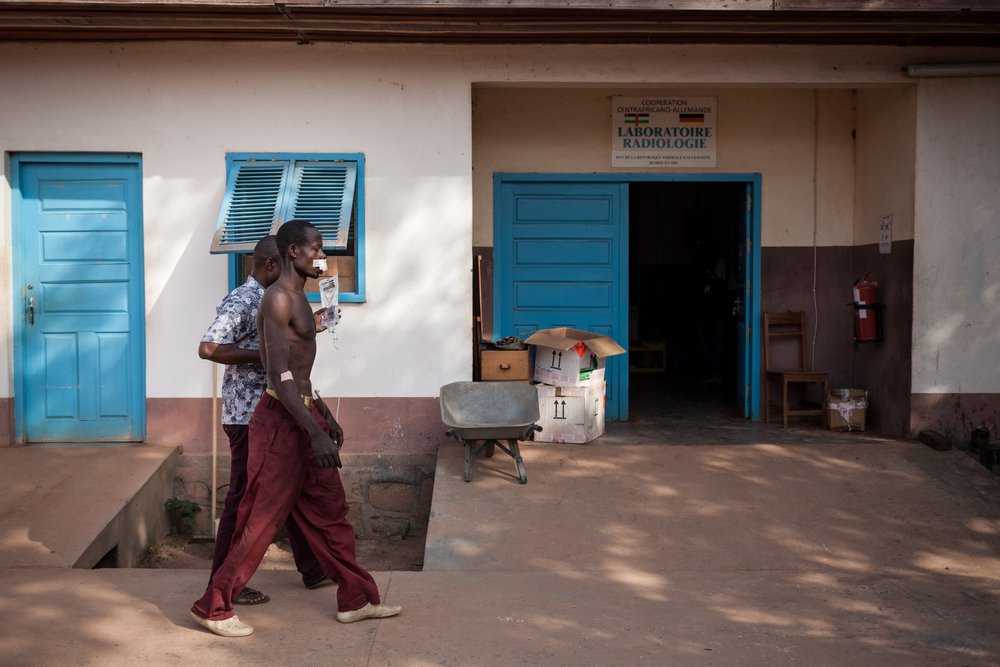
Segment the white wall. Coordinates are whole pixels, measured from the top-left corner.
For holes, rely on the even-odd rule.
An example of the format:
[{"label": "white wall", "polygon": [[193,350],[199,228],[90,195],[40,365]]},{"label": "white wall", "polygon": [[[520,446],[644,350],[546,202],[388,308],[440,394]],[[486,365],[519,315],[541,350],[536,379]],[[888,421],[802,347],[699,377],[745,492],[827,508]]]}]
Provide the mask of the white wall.
[{"label": "white wall", "polygon": [[[801,221],[812,217],[811,149],[838,135],[843,124],[843,91],[820,96],[820,142],[813,141],[814,97],[806,88],[910,85],[899,71],[904,64],[938,59],[971,60],[995,57],[996,51],[837,47],[608,46],[426,47],[420,46],[166,43],[162,44],[0,44],[0,87],[6,100],[0,118],[1,151],[133,151],[143,155],[147,333],[147,396],[154,397],[208,396],[211,371],[195,354],[196,344],[226,288],[226,260],[207,253],[222,194],[227,151],[363,152],[367,159],[368,304],[345,307],[338,352],[323,340],[315,374],[317,386],[329,396],[433,396],[446,381],[470,376],[472,203],[472,85],[579,89],[593,87],[604,91],[586,96],[587,116],[578,119],[588,127],[602,126],[607,93],[645,90],[718,91],[725,141],[719,144],[724,169],[744,172],[767,164],[766,183],[780,183],[780,197],[767,197],[765,243],[800,245],[812,239]],[[0,329],[0,397],[12,395],[11,262],[11,216],[6,174],[0,189],[0,290],[4,325]],[[820,207],[821,243],[847,243],[833,213]],[[830,183],[831,201],[847,201],[846,185],[838,176]],[[604,168],[607,147],[604,139],[585,159]],[[838,138],[828,145],[833,165],[844,160]],[[949,215],[967,216],[970,204],[963,200]],[[978,103],[968,117],[979,122],[987,110]]]},{"label": "white wall", "polygon": [[920,83],[917,94],[913,354],[912,391],[916,393],[1000,393],[1000,189],[1000,77],[925,80]]},{"label": "white wall", "polygon": [[[336,352],[331,338],[323,336],[313,381],[327,396],[435,396],[441,384],[470,375],[471,267],[470,103],[468,85],[448,60],[431,51],[421,58],[402,58],[385,48],[297,47],[293,45],[174,45],[86,46],[61,45],[0,47],[0,61],[8,61],[14,52],[25,67],[4,69],[0,87],[25,103],[6,106],[0,121],[0,145],[6,151],[134,151],[142,154],[146,264],[147,395],[151,397],[207,396],[210,392],[211,366],[197,358],[196,347],[226,289],[226,258],[208,254],[224,188],[226,152],[251,151],[310,152],[360,152],[366,155],[367,304],[345,306]],[[5,359],[9,360],[10,327],[4,327]],[[3,217],[9,239],[9,204]]]},{"label": "white wall", "polygon": [[913,239],[915,142],[916,134],[916,86],[906,88],[876,89],[861,89],[857,95],[857,192],[854,237],[856,245],[874,244],[879,242],[880,219],[882,215],[892,214],[892,241]]}]

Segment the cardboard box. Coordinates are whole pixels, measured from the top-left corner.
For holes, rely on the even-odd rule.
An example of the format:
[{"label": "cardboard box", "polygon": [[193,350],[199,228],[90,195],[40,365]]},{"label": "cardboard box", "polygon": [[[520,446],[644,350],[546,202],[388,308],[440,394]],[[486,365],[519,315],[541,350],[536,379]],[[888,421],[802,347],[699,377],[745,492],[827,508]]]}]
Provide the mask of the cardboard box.
[{"label": "cardboard box", "polygon": [[866,424],[866,415],[868,404],[866,391],[862,389],[834,389],[828,392],[827,406],[829,430],[838,431],[864,431]]},{"label": "cardboard box", "polygon": [[574,387],[583,386],[591,382],[603,382],[606,357],[625,353],[624,349],[608,336],[569,328],[563,327],[537,331],[525,340],[527,344],[535,346],[535,357],[533,377],[535,381],[559,387]]},{"label": "cardboard box", "polygon": [[534,434],[534,440],[541,442],[568,443],[582,444],[590,441],[605,433],[605,383],[601,381],[594,381],[579,387],[558,387],[547,385],[535,385],[538,391],[540,419],[537,423],[543,430]]}]

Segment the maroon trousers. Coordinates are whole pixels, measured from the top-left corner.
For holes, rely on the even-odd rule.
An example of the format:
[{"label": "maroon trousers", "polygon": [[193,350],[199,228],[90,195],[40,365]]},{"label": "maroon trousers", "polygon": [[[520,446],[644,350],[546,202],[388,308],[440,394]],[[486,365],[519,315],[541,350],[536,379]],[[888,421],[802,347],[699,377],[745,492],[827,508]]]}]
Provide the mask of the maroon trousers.
[{"label": "maroon trousers", "polygon": [[[320,467],[316,462],[309,437],[277,399],[265,394],[256,408],[249,427],[248,485],[239,507],[228,555],[212,577],[205,593],[191,608],[195,614],[211,620],[224,620],[233,616],[233,600],[257,569],[269,545],[286,517],[292,517],[326,575],[338,584],[337,597],[338,611],[353,611],[368,603],[379,604],[380,598],[374,579],[356,561],[354,528],[347,519],[348,505],[338,469]],[[316,408],[311,407],[312,417],[328,431],[326,422]]]},{"label": "maroon trousers", "polygon": [[[231,459],[229,488],[219,520],[213,555],[213,562],[210,576],[216,572],[228,554],[232,536],[235,530],[238,508],[247,488],[247,465],[249,453],[249,429],[248,425],[226,424],[222,426],[229,439]],[[304,585],[308,587],[318,584],[326,576],[294,520],[290,517],[285,523],[285,527],[297,569],[302,577]]]}]

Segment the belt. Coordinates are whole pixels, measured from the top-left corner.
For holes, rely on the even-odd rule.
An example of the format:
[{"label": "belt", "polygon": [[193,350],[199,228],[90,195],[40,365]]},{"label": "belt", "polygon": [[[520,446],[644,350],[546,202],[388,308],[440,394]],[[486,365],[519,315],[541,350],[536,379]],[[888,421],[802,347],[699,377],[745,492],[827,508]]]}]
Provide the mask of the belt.
[{"label": "belt", "polygon": [[[300,396],[303,401],[306,406],[311,406],[313,402],[313,398],[309,396]],[[280,399],[276,391],[269,387],[266,389],[266,393],[276,399]]]}]

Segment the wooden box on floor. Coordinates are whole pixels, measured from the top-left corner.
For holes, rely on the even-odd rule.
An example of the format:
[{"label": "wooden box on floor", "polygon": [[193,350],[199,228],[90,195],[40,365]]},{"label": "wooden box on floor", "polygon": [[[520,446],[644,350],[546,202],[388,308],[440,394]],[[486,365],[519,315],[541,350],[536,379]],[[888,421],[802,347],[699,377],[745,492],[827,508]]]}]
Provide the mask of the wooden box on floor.
[{"label": "wooden box on floor", "polygon": [[481,381],[530,381],[532,376],[532,367],[530,363],[529,350],[481,350]]}]

